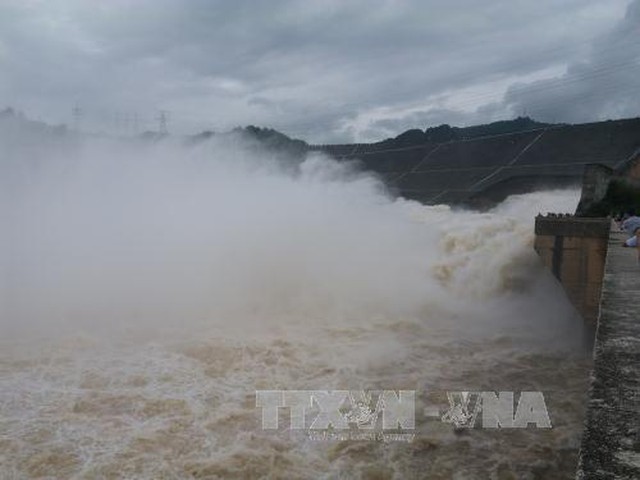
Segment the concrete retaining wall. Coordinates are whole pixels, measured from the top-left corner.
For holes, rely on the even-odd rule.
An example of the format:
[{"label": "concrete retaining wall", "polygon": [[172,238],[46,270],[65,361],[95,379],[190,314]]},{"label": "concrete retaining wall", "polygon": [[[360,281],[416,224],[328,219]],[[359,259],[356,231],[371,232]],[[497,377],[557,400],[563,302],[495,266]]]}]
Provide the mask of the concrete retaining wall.
[{"label": "concrete retaining wall", "polygon": [[585,427],[582,442],[577,476],[578,480],[603,479],[640,479],[640,267],[635,249],[623,248],[620,243],[627,237],[615,231],[610,236],[594,350],[594,362]]},{"label": "concrete retaining wall", "polygon": [[594,328],[597,320],[610,225],[610,220],[599,218],[583,218],[568,216],[549,215],[536,217],[535,230],[536,235],[534,247],[544,264],[551,270],[562,286],[571,302],[588,324]]}]

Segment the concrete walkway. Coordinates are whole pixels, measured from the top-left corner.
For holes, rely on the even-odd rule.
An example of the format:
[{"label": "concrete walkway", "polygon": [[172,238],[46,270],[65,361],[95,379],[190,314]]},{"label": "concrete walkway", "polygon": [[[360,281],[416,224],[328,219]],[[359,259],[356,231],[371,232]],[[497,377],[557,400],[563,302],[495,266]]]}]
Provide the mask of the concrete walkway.
[{"label": "concrete walkway", "polygon": [[637,250],[620,246],[628,236],[617,232],[616,227],[612,227],[608,248],[598,324],[594,349],[594,366],[589,394],[588,408],[581,448],[577,479],[640,479],[640,265],[637,258]]}]

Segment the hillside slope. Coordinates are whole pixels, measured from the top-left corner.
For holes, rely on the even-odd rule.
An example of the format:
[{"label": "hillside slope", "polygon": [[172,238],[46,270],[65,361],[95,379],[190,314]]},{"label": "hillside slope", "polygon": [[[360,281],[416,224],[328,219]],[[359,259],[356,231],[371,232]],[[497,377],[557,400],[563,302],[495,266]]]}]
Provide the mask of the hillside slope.
[{"label": "hillside slope", "polygon": [[[429,204],[437,203],[482,205],[500,201],[508,195],[543,188],[576,185],[580,183],[585,164],[600,163],[617,169],[640,153],[640,118],[573,125],[534,124],[535,128],[476,137],[491,130],[490,126],[462,128],[447,141],[426,141],[431,129],[418,135],[418,131],[406,132],[395,139],[373,144],[335,145],[312,147],[342,160],[352,160],[360,162],[364,168],[379,173],[397,194]],[[501,128],[509,129],[509,122],[502,122]],[[515,120],[526,128],[526,122]]]}]

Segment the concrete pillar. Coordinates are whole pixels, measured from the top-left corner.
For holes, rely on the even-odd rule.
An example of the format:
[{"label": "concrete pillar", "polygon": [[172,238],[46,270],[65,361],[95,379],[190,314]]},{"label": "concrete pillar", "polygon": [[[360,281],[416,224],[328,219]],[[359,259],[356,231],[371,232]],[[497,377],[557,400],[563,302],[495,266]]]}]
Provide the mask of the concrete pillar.
[{"label": "concrete pillar", "polygon": [[583,174],[583,181],[582,185],[581,198],[576,211],[576,215],[581,216],[585,215],[593,206],[605,198],[609,185],[613,175],[613,170],[607,166],[599,164],[587,164]]},{"label": "concrete pillar", "polygon": [[550,269],[561,284],[572,304],[590,326],[595,327],[597,321],[610,226],[609,218],[584,218],[551,214],[536,217],[534,248],[546,266]]}]

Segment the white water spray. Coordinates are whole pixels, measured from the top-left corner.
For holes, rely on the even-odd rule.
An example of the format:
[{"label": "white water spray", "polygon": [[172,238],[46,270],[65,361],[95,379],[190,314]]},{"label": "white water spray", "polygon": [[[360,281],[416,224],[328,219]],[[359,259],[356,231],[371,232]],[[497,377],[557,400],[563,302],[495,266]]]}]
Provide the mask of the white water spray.
[{"label": "white water spray", "polygon": [[[518,367],[505,368],[505,378],[515,378],[531,356],[551,343],[564,351],[575,343],[579,321],[532,251],[533,217],[539,212],[573,210],[578,192],[557,191],[513,197],[486,214],[392,199],[374,177],[320,156],[311,156],[299,165],[290,165],[232,137],[189,148],[167,142],[150,145],[125,145],[96,140],[60,150],[13,147],[0,165],[2,218],[7,233],[0,242],[0,263],[3,267],[0,356],[3,466],[17,474],[104,475],[119,472],[146,477],[193,474],[244,477],[284,473],[313,478],[328,471],[361,472],[367,455],[281,441],[259,431],[251,396],[257,388],[421,388],[448,375],[461,379],[468,369],[513,361]],[[386,449],[370,462],[391,465],[400,476],[415,458]],[[470,344],[475,345],[475,361],[462,360]],[[441,454],[455,459],[455,448],[442,445]]]}]

